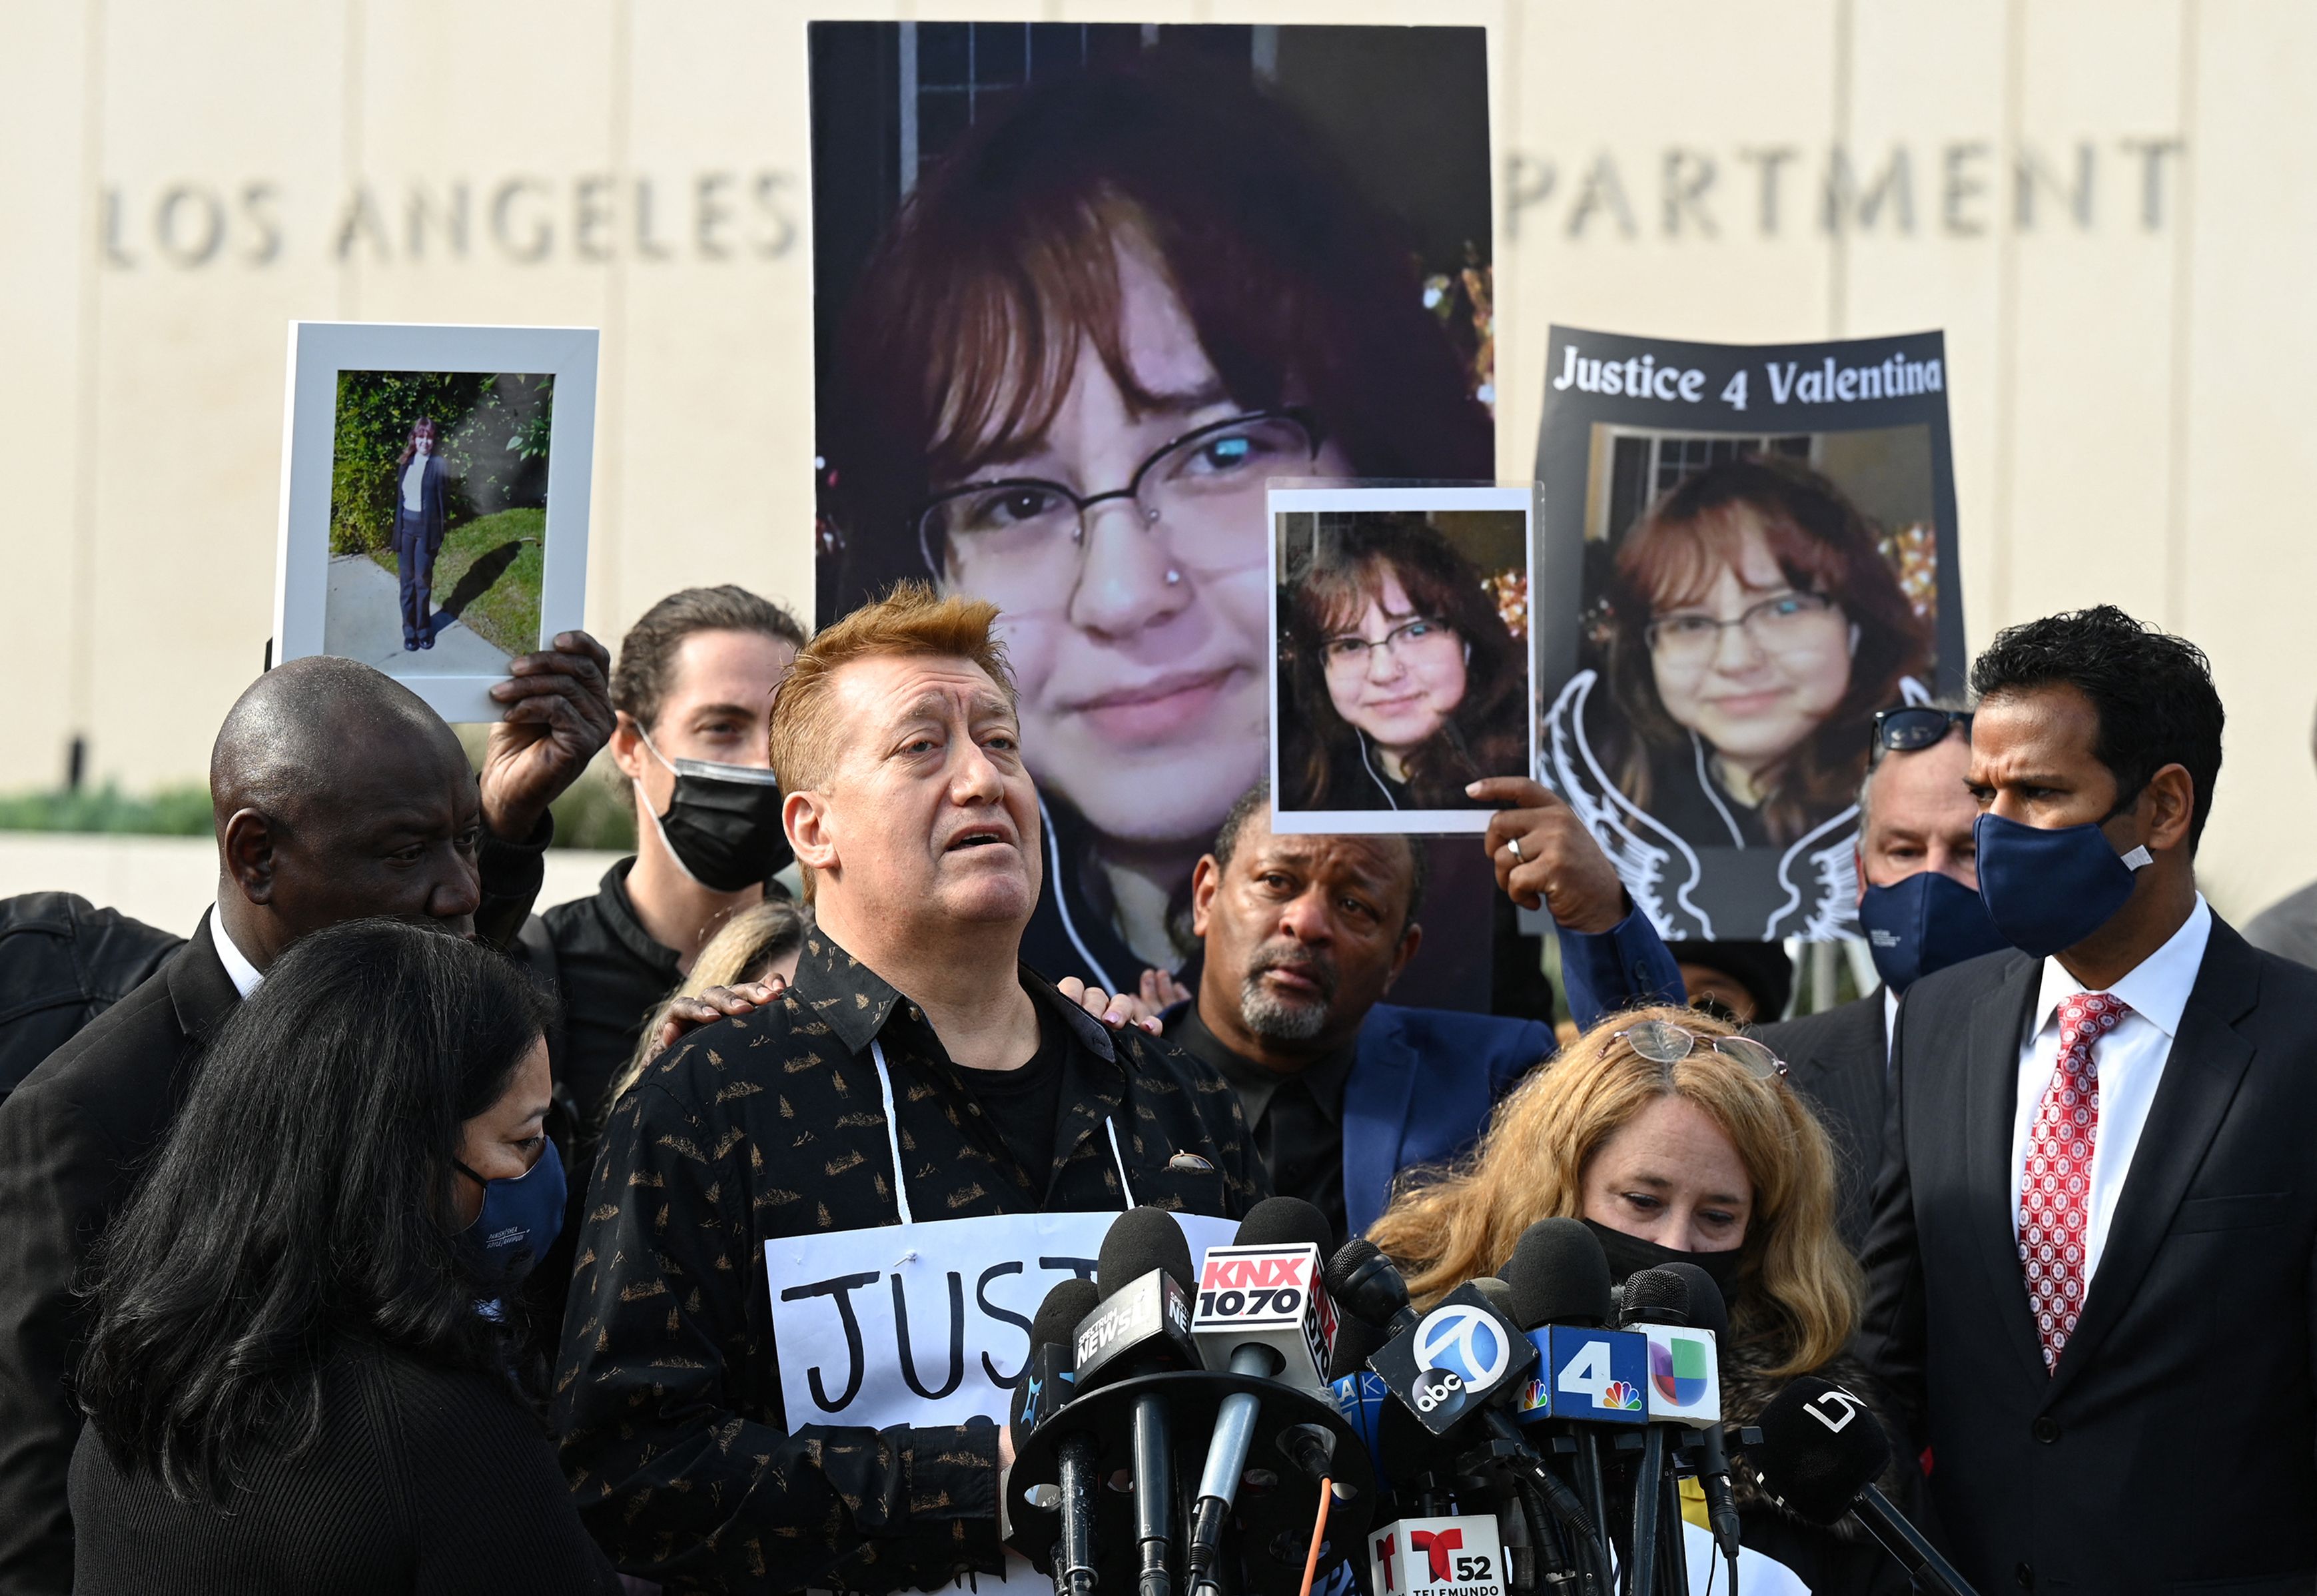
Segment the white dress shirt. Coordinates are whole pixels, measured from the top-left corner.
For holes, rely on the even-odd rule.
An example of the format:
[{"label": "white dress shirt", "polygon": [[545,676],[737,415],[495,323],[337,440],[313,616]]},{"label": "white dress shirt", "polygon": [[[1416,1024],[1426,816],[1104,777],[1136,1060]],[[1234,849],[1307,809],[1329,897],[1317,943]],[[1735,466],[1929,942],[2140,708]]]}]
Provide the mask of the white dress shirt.
[{"label": "white dress shirt", "polygon": [[240,997],[246,1000],[258,988],[264,977],[261,973],[238,948],[224,927],[221,911],[213,907],[210,919],[210,926],[219,958]]},{"label": "white dress shirt", "polygon": [[431,456],[423,451],[414,455],[405,473],[402,482],[404,509],[407,512],[415,513],[420,511],[423,485],[427,462]]},{"label": "white dress shirt", "polygon": [[[2107,990],[2129,1006],[2132,1012],[2098,1040],[2093,1055],[2098,1080],[2098,1115],[2088,1206],[2085,1277],[2088,1283],[2096,1276],[2107,1234],[2210,937],[2214,916],[2200,893],[2190,916],[2166,943]],[[2044,959],[2041,985],[2028,1039],[2020,1049],[2011,1155],[2012,1185],[2011,1221],[2016,1243],[2019,1227],[2019,1196],[2034,1122],[2058,1065],[2060,1027],[2056,1010],[2062,1000],[2087,990],[2053,958]]]}]

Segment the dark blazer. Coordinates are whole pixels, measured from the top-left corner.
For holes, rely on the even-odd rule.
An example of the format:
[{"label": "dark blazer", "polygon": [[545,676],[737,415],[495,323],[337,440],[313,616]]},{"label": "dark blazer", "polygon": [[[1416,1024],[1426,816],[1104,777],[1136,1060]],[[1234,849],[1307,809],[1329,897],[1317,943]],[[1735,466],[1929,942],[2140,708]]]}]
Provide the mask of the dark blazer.
[{"label": "dark blazer", "polygon": [[500,1596],[619,1596],[620,1579],[582,1527],[548,1437],[507,1380],[440,1367],[406,1351],[358,1342],[343,1344],[319,1365],[320,1407],[316,1434],[294,1455],[252,1446],[228,1507],[175,1498],[152,1470],[121,1471],[91,1426],[84,1429],[72,1465],[69,1493],[78,1527],[74,1590],[81,1596],[240,1596],[244,1592],[330,1592],[332,1596],[409,1596],[410,1592],[490,1592]]},{"label": "dark blazer", "polygon": [[0,900],[0,1101],[42,1061],[100,1013],[139,985],[185,939],[64,892],[41,890]]},{"label": "dark blazer", "polygon": [[1980,1590],[2276,1596],[2317,1589],[2317,1351],[2312,1323],[2317,1235],[2317,972],[2257,951],[2218,918],[2131,1166],[2079,1326],[2053,1372],[2044,1371],[2013,1237],[2011,1153],[2019,1049],[2040,983],[2040,963],[2013,951],[1990,955],[1923,978],[1909,991],[1893,1041],[1893,1104],[1867,1254],[1871,1297],[1859,1346],[1934,1458],[1930,1489],[1960,1569]]},{"label": "dark blazer", "polygon": [[1772,1048],[1789,1065],[1788,1083],[1809,1102],[1833,1141],[1838,1163],[1838,1225],[1844,1240],[1855,1252],[1865,1244],[1871,1211],[1872,1189],[1880,1161],[1886,1106],[1887,1042],[1884,993],[1880,987],[1865,996],[1816,1014],[1751,1028],[1747,1032]]},{"label": "dark blazer", "polygon": [[140,1162],[160,1141],[182,1099],[188,1061],[201,1038],[237,1003],[238,994],[219,958],[204,916],[201,930],[146,982],[82,1030],[0,1104],[0,1592],[66,1592],[73,1583],[71,1533],[64,1485],[81,1422],[67,1384],[73,1352],[85,1327],[72,1288],[93,1244],[130,1194]]},{"label": "dark blazer", "polygon": [[396,468],[393,474],[393,537],[398,550],[407,539],[420,543],[430,558],[438,553],[445,534],[447,519],[446,469],[440,452],[428,456],[421,481],[420,508],[414,513],[404,507],[402,477],[408,462]]}]

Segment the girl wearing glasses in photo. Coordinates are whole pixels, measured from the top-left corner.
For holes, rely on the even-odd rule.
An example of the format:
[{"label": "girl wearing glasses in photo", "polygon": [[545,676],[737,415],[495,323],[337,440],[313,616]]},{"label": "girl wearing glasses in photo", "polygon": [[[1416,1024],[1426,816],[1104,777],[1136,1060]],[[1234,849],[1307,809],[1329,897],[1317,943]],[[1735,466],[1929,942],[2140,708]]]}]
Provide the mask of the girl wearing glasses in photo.
[{"label": "girl wearing glasses in photo", "polygon": [[[1405,1271],[1413,1300],[1424,1307],[1464,1281],[1498,1272],[1526,1227],[1548,1217],[1577,1217],[1602,1242],[1613,1282],[1674,1261],[1696,1265],[1713,1279],[1728,1308],[1729,1333],[1717,1339],[1724,1429],[1750,1424],[1790,1379],[1813,1373],[1871,1397],[1874,1385],[1844,1351],[1862,1312],[1863,1275],[1837,1233],[1834,1146],[1769,1048],[1691,1009],[1658,1008],[1614,1015],[1578,1039],[1498,1105],[1475,1152],[1453,1168],[1410,1180],[1367,1234]],[[1906,1573],[1855,1524],[1824,1529],[1776,1507],[1741,1459],[1731,1467],[1743,1547],[1785,1565],[1813,1592],[1845,1596],[1896,1596],[1911,1589]],[[1900,1446],[1882,1488],[1902,1504],[1910,1502],[1920,1477]]]},{"label": "girl wearing glasses in photo", "polygon": [[[1865,773],[1874,712],[1894,703],[1923,701],[1929,634],[1878,548],[1874,529],[1830,480],[1794,459],[1761,454],[1713,464],[1683,479],[1657,501],[1615,547],[1605,666],[1573,676],[1547,715],[1544,779],[1570,801],[1619,862],[1633,893],[1668,936],[1756,940],[1839,935],[1855,928],[1856,790]],[[1710,870],[1698,851],[1717,851]]]},{"label": "girl wearing glasses in photo", "polygon": [[1297,116],[1236,74],[1167,59],[1153,58],[1035,84],[921,178],[867,266],[841,327],[828,416],[829,512],[842,541],[833,601],[841,610],[908,575],[995,602],[1019,685],[1024,751],[1045,801],[1047,874],[1022,957],[1051,977],[1076,975],[1114,992],[1148,965],[1171,971],[1185,962],[1191,871],[1229,807],[1266,767],[1268,599],[1264,486],[1275,477],[1493,477],[1492,424],[1441,324],[1425,309],[1411,250]]},{"label": "girl wearing glasses in photo", "polygon": [[1484,776],[1522,774],[1527,755],[1521,653],[1472,563],[1418,513],[1362,513],[1321,531],[1290,576],[1284,612],[1290,653],[1282,679],[1282,775],[1289,807],[1307,810],[1487,808],[1464,794],[1467,784]]}]

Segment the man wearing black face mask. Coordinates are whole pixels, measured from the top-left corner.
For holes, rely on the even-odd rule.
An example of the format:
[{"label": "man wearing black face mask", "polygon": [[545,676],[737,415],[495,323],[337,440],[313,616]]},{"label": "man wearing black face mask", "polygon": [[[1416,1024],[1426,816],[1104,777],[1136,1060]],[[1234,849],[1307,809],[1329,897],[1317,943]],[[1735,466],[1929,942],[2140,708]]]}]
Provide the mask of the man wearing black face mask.
[{"label": "man wearing black face mask", "polygon": [[1834,1139],[1839,1162],[1838,1228],[1854,1251],[1864,1245],[1883,1137],[1890,1030],[1902,994],[1920,976],[2005,946],[1978,897],[1973,827],[1979,813],[1967,787],[1971,716],[1957,709],[1937,704],[1888,710],[1877,717],[1870,767],[1859,793],[1860,922],[1883,982],[1876,991],[1822,1012],[1749,1030],[1790,1065],[1789,1083],[1810,1101]]},{"label": "man wearing black face mask", "polygon": [[2307,1175],[2317,1111],[2317,972],[2251,949],[2197,892],[2192,860],[2220,767],[2223,713],[2202,652],[2106,606],[2007,629],[1975,663],[1971,758],[1980,896],[2014,949],[1921,977],[1901,1006],[1892,1043],[1892,1110],[1866,1256],[1870,1301],[1857,1344],[1937,1462],[1930,1484],[1960,1571],[1982,1590],[2308,1592],[2317,1575],[2317,1342],[2309,1306],[2317,1290],[2317,1187]]},{"label": "man wearing black face mask", "polygon": [[595,896],[557,905],[525,929],[523,948],[535,972],[552,980],[564,1006],[565,1021],[551,1039],[557,1078],[578,1119],[572,1155],[574,1201],[577,1200],[611,1084],[632,1054],[649,1014],[681,981],[702,946],[732,914],[763,901],[768,880],[792,860],[779,821],[781,793],[766,752],[772,695],[807,634],[786,610],[738,586],[684,589],[661,600],[639,619],[622,641],[611,686],[618,723],[609,747],[637,807],[638,853],[612,866]]}]

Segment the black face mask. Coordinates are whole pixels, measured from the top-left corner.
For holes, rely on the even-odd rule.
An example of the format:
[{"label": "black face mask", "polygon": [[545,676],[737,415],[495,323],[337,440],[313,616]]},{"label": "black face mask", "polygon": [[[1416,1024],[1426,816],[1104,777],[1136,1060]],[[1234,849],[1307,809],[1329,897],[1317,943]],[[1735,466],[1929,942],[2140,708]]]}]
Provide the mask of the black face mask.
[{"label": "black face mask", "polygon": [[1601,1243],[1613,1282],[1622,1283],[1634,1274],[1676,1262],[1693,1264],[1704,1271],[1722,1292],[1726,1306],[1735,1306],[1741,1249],[1703,1253],[1683,1252],[1618,1231],[1587,1217],[1583,1222]]},{"label": "black face mask", "polygon": [[674,773],[675,780],[668,809],[653,816],[638,782],[639,806],[653,820],[675,862],[687,876],[711,890],[728,893],[763,884],[794,858],[780,818],[783,798],[776,774],[769,769],[688,759],[666,760],[646,736],[642,739],[648,750]]}]

